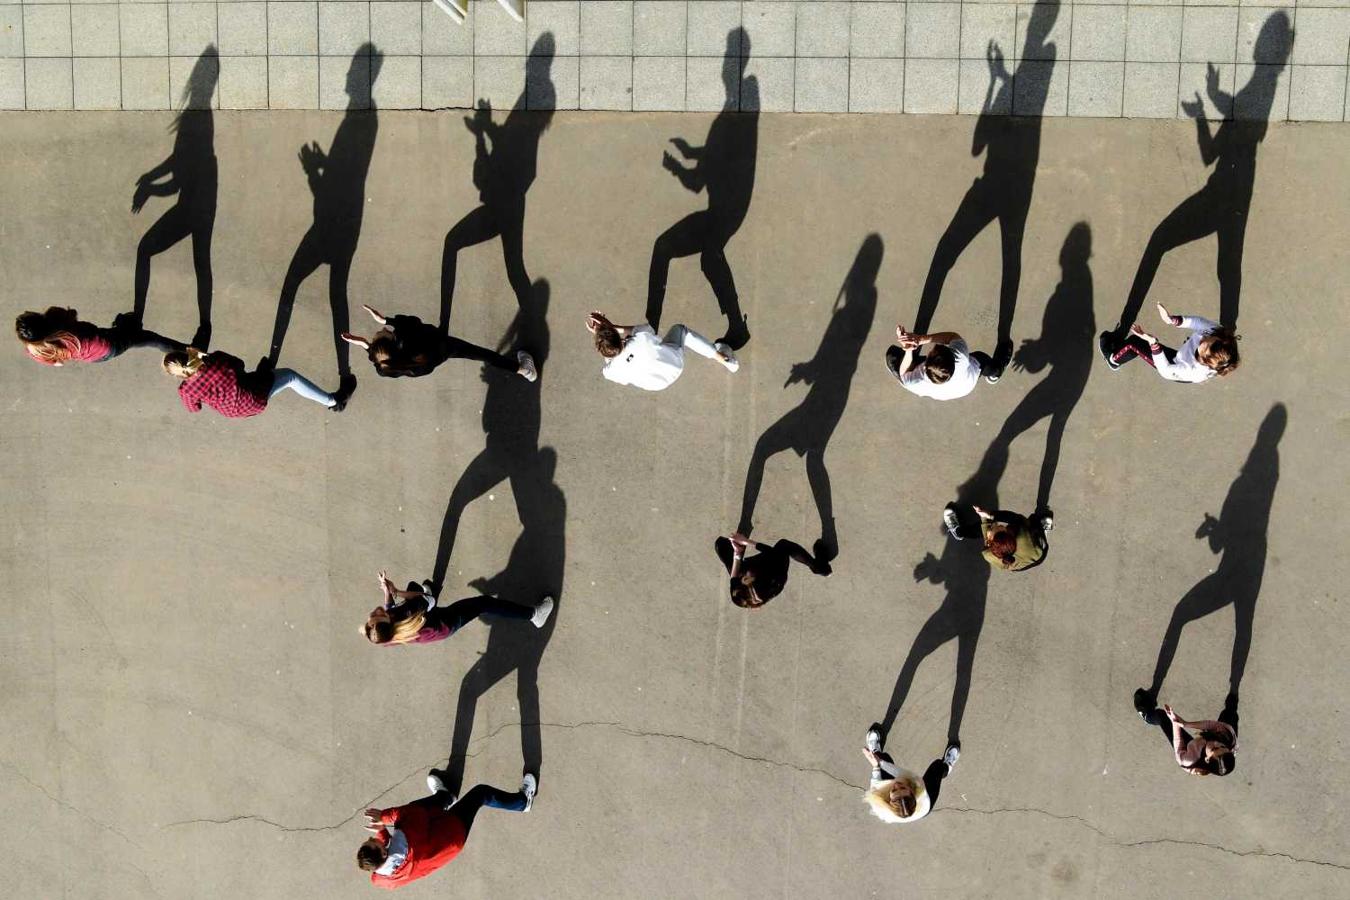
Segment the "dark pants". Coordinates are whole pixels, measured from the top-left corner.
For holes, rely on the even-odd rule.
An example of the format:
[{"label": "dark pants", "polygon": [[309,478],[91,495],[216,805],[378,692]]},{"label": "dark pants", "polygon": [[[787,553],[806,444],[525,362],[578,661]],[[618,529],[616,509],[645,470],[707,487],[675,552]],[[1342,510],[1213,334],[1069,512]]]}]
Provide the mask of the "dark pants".
[{"label": "dark pants", "polygon": [[523,811],[526,806],[526,796],[521,792],[507,792],[489,785],[479,784],[472,788],[456,801],[449,809],[445,809],[444,804],[449,795],[442,793],[435,794],[416,800],[416,804],[432,811],[433,818],[439,815],[456,818],[460,821],[467,835],[479,810],[485,806],[510,811]]},{"label": "dark pants", "polygon": [[161,353],[185,350],[185,346],[181,343],[140,327],[116,323],[112,329],[100,329],[100,335],[109,341],[113,350],[102,361],[110,360],[131,349],[149,348]]},{"label": "dark pants", "polygon": [[467,359],[482,362],[513,373],[517,372],[519,367],[516,361],[503,355],[448,334],[442,337],[442,350],[445,359]]},{"label": "dark pants", "polygon": [[493,616],[504,619],[526,620],[531,619],[534,614],[534,608],[488,596],[481,596],[457,601],[446,607],[436,607],[428,611],[425,618],[427,625],[434,627],[448,627],[450,635],[481,616]]},{"label": "dark pants", "polygon": [[[1118,365],[1122,365],[1136,356],[1142,359],[1151,367],[1156,367],[1152,357],[1151,345],[1136,335],[1129,335],[1117,350],[1112,353],[1112,360]],[[1175,359],[1176,351],[1171,348],[1160,345],[1162,352],[1170,363]]]},{"label": "dark pants", "polygon": [[[924,787],[930,801],[930,808],[936,807],[942,782],[950,773],[951,769],[941,757],[933,761],[925,771],[922,777]],[[887,762],[894,764],[893,759],[886,753],[877,753],[878,758]]]}]

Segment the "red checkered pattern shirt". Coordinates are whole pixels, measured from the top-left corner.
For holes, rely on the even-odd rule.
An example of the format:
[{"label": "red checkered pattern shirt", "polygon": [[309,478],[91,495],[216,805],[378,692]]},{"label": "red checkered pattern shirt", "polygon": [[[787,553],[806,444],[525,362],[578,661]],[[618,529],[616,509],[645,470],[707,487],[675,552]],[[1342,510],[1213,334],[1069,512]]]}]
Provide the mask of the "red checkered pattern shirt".
[{"label": "red checkered pattern shirt", "polygon": [[210,406],[224,417],[238,418],[254,416],[264,411],[268,401],[268,392],[260,388],[244,369],[243,361],[230,355],[216,352],[207,356],[201,368],[181,384],[178,389],[182,403],[191,412],[199,412],[203,405]]}]

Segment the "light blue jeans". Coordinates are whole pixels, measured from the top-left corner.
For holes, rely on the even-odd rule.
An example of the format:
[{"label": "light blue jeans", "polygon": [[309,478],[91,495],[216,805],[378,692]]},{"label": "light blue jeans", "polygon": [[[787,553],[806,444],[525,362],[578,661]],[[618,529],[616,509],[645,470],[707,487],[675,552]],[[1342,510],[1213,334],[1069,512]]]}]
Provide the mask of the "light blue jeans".
[{"label": "light blue jeans", "polygon": [[277,368],[275,372],[275,378],[269,392],[269,399],[274,397],[283,390],[289,389],[306,398],[330,408],[336,405],[337,401],[335,397],[322,389],[292,369],[286,368]]}]

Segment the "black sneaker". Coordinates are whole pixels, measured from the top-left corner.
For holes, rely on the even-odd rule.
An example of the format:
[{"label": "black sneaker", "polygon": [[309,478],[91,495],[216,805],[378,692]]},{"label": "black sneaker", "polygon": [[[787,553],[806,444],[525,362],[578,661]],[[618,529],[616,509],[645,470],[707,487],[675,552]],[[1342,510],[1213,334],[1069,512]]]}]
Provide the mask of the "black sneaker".
[{"label": "black sneaker", "polygon": [[886,367],[892,376],[898,380],[902,378],[899,370],[899,366],[905,351],[897,345],[892,345],[887,350],[885,356],[885,361]]},{"label": "black sneaker", "polygon": [[725,344],[733,351],[739,350],[747,344],[750,338],[750,333],[748,327],[748,317],[743,315],[740,322],[731,324],[727,333],[715,342]]},{"label": "black sneaker", "polygon": [[354,374],[349,373],[341,377],[340,382],[339,390],[333,395],[336,402],[329,410],[336,412],[342,412],[345,408],[357,385],[357,381]]},{"label": "black sneaker", "polygon": [[949,504],[943,511],[943,522],[950,537],[958,541],[963,539],[959,533],[960,523],[957,513],[953,506]]},{"label": "black sneaker", "polygon": [[194,335],[190,346],[202,351],[206,351],[209,347],[212,333],[212,329],[210,325],[202,325],[197,330]]},{"label": "black sneaker", "polygon": [[1114,359],[1114,353],[1118,348],[1114,333],[1107,331],[1100,334],[1098,342],[1100,352],[1109,367],[1112,371],[1118,370],[1122,364]]},{"label": "black sneaker", "polygon": [[1140,688],[1135,691],[1133,699],[1134,707],[1141,718],[1147,722],[1149,713],[1156,708],[1156,697],[1144,688]]},{"label": "black sneaker", "polygon": [[1007,366],[1012,360],[1014,347],[1012,340],[1008,339],[998,343],[991,361],[991,368],[984,376],[987,383],[994,384],[998,382],[1005,372]]}]

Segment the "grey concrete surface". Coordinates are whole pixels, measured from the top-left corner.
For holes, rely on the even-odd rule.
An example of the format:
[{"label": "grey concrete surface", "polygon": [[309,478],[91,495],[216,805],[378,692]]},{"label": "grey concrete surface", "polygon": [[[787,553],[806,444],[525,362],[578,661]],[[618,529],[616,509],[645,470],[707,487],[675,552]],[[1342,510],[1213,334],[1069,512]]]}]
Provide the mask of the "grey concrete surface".
[{"label": "grey concrete surface", "polygon": [[[968,157],[973,119],[765,115],[752,209],[727,250],[754,334],[735,377],[700,360],[663,396],[607,384],[581,325],[587,309],[640,318],[653,237],[700,204],[660,168],[668,136],[701,138],[708,116],[558,114],[544,137],[527,213],[525,251],[531,277],[549,282],[551,347],[539,388],[543,446],[555,448],[565,507],[565,561],[555,630],[540,663],[541,795],[528,817],[484,810],[464,854],[408,897],[1132,897],[1339,897],[1350,893],[1346,784],[1344,497],[1350,420],[1344,364],[1350,187],[1340,126],[1273,126],[1260,151],[1241,293],[1242,370],[1200,388],[1166,384],[1138,365],[1112,375],[1097,360],[1069,423],[1051,499],[1058,521],[1046,565],[1022,576],[993,573],[961,736],[965,752],[929,820],[901,829],[873,821],[860,801],[863,731],[884,712],[903,660],[944,590],[911,575],[926,553],[943,553],[937,513],[975,469],[1007,414],[1045,375],[1017,372],[955,404],[924,403],[901,393],[881,365],[895,322],[912,320],[934,245],[980,164]],[[249,422],[185,414],[152,357],[132,355],[105,366],[47,370],[26,362],[13,344],[0,358],[4,581],[11,615],[0,641],[0,837],[13,854],[4,893],[15,898],[361,898],[372,890],[354,864],[362,809],[421,797],[425,769],[446,763],[461,680],[486,647],[482,624],[435,646],[380,650],[357,634],[383,566],[403,580],[430,572],[449,493],[483,443],[484,385],[475,366],[451,362],[429,379],[381,381],[366,373],[348,411],[336,416],[289,395]],[[0,116],[0,267],[6,313],[62,302],[103,323],[129,305],[136,243],[165,201],[128,213],[134,179],[168,152],[170,117],[153,113]],[[1218,564],[1196,527],[1223,504],[1273,403],[1289,409],[1243,697],[1239,768],[1227,780],[1187,778],[1131,709],[1131,691],[1148,680],[1173,605]],[[842,552],[828,581],[795,572],[783,596],[755,613],[732,608],[710,542],[734,525],[755,438],[804,395],[787,373],[814,353],[849,265],[871,232],[884,239],[877,308],[844,415],[827,453]],[[1090,222],[1096,327],[1112,325],[1152,227],[1205,178],[1190,124],[1047,120],[1013,337],[1036,338],[1069,228]],[[283,270],[311,215],[297,148],[333,136],[335,113],[218,114],[221,185],[215,244],[215,345],[252,360],[266,351]],[[456,115],[382,113],[350,300],[435,317],[442,236],[478,199],[469,179],[474,143]],[[1187,626],[1163,696],[1187,716],[1215,715],[1224,700],[1234,619],[1229,608]],[[950,642],[923,662],[888,743],[898,762],[922,767],[944,748],[956,659]],[[467,508],[447,574],[446,597],[469,596],[468,581],[501,571],[522,528],[505,483]],[[495,241],[462,253],[453,321],[463,337],[495,343],[516,311]],[[997,236],[986,230],[952,271],[934,325],[992,341],[999,267]],[[479,700],[465,779],[514,786],[523,759],[513,675]],[[768,463],[755,533],[812,541],[818,525],[802,462],[788,452]],[[303,285],[281,362],[335,384],[324,271]],[[1215,243],[1207,238],[1167,255],[1151,294],[1179,311],[1216,314]],[[185,338],[197,324],[187,243],[155,259],[147,323]],[[719,333],[717,308],[694,259],[674,263],[665,320]],[[1013,442],[998,500],[1029,508],[1044,453],[1044,421]]]}]

